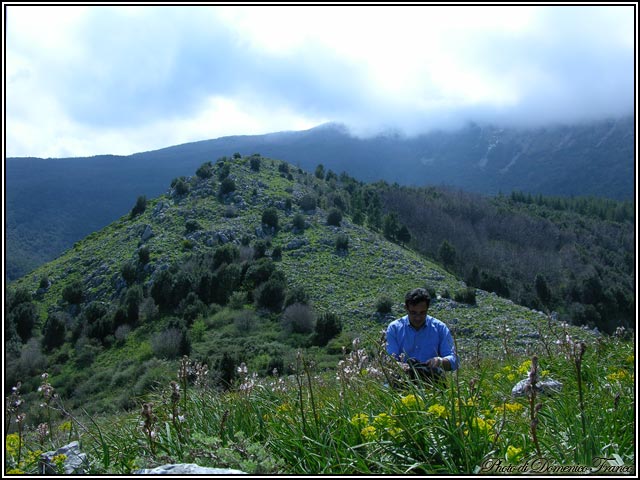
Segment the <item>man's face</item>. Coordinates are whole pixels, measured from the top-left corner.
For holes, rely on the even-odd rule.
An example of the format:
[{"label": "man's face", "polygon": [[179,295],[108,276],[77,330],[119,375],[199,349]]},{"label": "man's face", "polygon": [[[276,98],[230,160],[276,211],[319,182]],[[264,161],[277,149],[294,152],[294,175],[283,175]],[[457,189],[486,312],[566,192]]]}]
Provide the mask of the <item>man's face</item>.
[{"label": "man's face", "polygon": [[425,322],[428,308],[427,303],[423,301],[416,304],[406,304],[405,307],[408,314],[409,320],[411,324],[415,327],[421,327]]}]

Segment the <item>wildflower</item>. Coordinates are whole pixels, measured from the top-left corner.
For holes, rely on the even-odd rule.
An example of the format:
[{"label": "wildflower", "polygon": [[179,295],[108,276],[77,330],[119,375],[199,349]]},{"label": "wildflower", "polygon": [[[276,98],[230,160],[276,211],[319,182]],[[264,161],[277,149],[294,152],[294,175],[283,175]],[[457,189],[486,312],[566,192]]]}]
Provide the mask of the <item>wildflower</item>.
[{"label": "wildflower", "polygon": [[395,422],[392,417],[385,413],[381,413],[375,417],[374,416],[373,424],[382,429],[389,428],[395,425]]},{"label": "wildflower", "polygon": [[62,432],[70,432],[72,429],[72,423],[71,421],[67,421],[62,423],[58,426],[58,429]]},{"label": "wildflower", "polygon": [[628,372],[624,370],[621,369],[616,372],[607,375],[606,378],[611,381],[619,381],[623,380],[629,376]]},{"label": "wildflower", "polygon": [[17,456],[20,442],[20,438],[17,433],[13,433],[6,436],[5,444],[6,446],[6,452],[12,456]]},{"label": "wildflower", "polygon": [[505,402],[504,407],[507,412],[516,414],[521,412],[524,408],[522,404],[518,403],[506,403]]},{"label": "wildflower", "polygon": [[363,413],[358,413],[351,418],[350,423],[355,426],[360,428],[364,428],[369,422],[369,416]]},{"label": "wildflower", "polygon": [[530,359],[526,359],[517,369],[517,373],[521,375],[523,375],[528,374],[531,368],[532,360]]},{"label": "wildflower", "polygon": [[428,408],[427,413],[432,414],[438,417],[442,418],[446,418],[447,414],[446,407],[442,405],[438,404],[433,404],[435,405],[432,405]]},{"label": "wildflower", "polygon": [[27,473],[22,470],[17,468],[15,468],[8,470],[6,473],[9,475],[25,475],[23,474]]},{"label": "wildflower", "polygon": [[509,445],[507,448],[506,457],[508,461],[512,463],[516,463],[518,461],[522,458],[522,449]]},{"label": "wildflower", "polygon": [[370,426],[365,427],[361,430],[361,434],[365,440],[370,441],[375,440],[377,436],[376,426],[368,425]]},{"label": "wildflower", "polygon": [[420,404],[418,399],[414,394],[410,394],[406,396],[401,398],[401,401],[404,406],[409,409],[415,408],[419,408]]}]

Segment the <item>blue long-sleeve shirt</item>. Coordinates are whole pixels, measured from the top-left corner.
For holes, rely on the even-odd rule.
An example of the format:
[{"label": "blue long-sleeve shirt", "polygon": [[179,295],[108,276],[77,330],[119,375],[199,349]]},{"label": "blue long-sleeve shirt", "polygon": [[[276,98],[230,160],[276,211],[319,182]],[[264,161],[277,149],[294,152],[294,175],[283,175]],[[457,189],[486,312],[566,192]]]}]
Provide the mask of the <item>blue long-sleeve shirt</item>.
[{"label": "blue long-sleeve shirt", "polygon": [[452,335],[446,325],[437,319],[428,315],[421,329],[416,330],[410,323],[407,315],[394,321],[389,325],[386,332],[387,346],[387,352],[398,360],[403,352],[406,360],[412,358],[422,362],[435,357],[440,357],[448,359],[452,370],[456,370],[459,364]]}]

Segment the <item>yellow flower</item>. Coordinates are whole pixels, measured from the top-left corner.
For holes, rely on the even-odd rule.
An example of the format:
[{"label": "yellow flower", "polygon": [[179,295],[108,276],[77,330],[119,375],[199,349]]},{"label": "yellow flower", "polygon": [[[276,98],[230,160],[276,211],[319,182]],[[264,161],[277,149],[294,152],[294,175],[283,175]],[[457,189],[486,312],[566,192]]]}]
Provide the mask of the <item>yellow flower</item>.
[{"label": "yellow flower", "polygon": [[387,429],[388,433],[394,438],[396,438],[400,437],[403,431],[401,428],[396,427],[392,427]]},{"label": "yellow flower", "polygon": [[358,413],[351,418],[350,423],[355,426],[359,428],[362,428],[369,424],[369,416],[363,413]]},{"label": "yellow flower", "polygon": [[383,429],[392,427],[396,424],[392,417],[385,413],[381,413],[375,417],[373,421],[373,424],[379,428]]},{"label": "yellow flower", "polygon": [[507,375],[507,379],[510,381],[514,381],[516,379],[516,375],[512,373],[511,373]]},{"label": "yellow flower", "polygon": [[507,412],[516,414],[521,412],[524,408],[522,404],[518,403],[506,403],[505,402],[504,407]]},{"label": "yellow flower", "polygon": [[27,473],[17,468],[14,468],[9,470],[6,473],[9,475],[22,475]]},{"label": "yellow flower", "polygon": [[276,412],[279,413],[286,414],[292,411],[292,408],[290,404],[289,403],[285,403],[280,405],[276,408]]},{"label": "yellow flower", "polygon": [[428,408],[427,413],[432,414],[438,417],[442,418],[446,418],[447,414],[446,407],[442,405],[438,404],[433,404],[435,405],[432,405]]},{"label": "yellow flower", "polygon": [[494,374],[493,378],[498,381],[499,380],[503,378],[503,377],[502,373],[497,372],[499,373]]},{"label": "yellow flower", "polygon": [[[472,420],[471,425],[479,432],[487,435],[491,434],[495,420],[489,419],[486,420],[480,417],[476,417]],[[469,434],[469,430],[465,430],[464,434],[467,435]]]},{"label": "yellow flower", "polygon": [[67,421],[62,423],[58,426],[59,430],[63,432],[67,432],[71,431],[72,427],[72,423],[71,421]]},{"label": "yellow flower", "polygon": [[634,364],[635,360],[635,356],[632,354],[630,355],[628,355],[625,360],[627,364]]},{"label": "yellow flower", "polygon": [[620,381],[624,379],[629,375],[627,371],[625,370],[617,370],[619,371],[609,374],[608,374],[606,378],[611,381]]},{"label": "yellow flower", "polygon": [[502,370],[505,373],[511,373],[512,371],[512,367],[511,365],[507,365],[503,367]]},{"label": "yellow flower", "polygon": [[508,461],[512,463],[516,463],[522,456],[522,449],[510,445],[507,447],[507,451],[506,456]]},{"label": "yellow flower", "polygon": [[517,368],[517,372],[521,375],[527,375],[531,368],[531,360],[529,359],[527,360],[526,360]]},{"label": "yellow flower", "polygon": [[401,398],[401,401],[403,405],[409,409],[414,408],[419,408],[419,401],[417,397],[413,394],[410,394],[406,396]]},{"label": "yellow flower", "polygon": [[20,439],[19,435],[17,433],[13,433],[6,436],[6,452],[13,456],[17,456]]},{"label": "yellow flower", "polygon": [[376,438],[376,428],[373,426],[367,426],[361,430],[361,434],[364,438],[364,439],[368,441],[375,440]]}]

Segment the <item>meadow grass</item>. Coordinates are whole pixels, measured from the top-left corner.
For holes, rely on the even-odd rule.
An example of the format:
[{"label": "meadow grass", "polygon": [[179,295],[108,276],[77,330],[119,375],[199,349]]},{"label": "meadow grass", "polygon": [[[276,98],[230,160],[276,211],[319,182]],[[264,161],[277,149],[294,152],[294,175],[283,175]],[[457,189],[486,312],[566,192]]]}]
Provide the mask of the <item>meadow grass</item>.
[{"label": "meadow grass", "polygon": [[[555,474],[559,472],[603,473],[635,471],[635,360],[633,342],[614,337],[600,337],[587,343],[574,341],[567,333],[556,342],[540,347],[538,355],[510,355],[500,360],[494,356],[462,358],[460,371],[449,373],[446,385],[438,387],[410,382],[400,367],[385,354],[379,338],[355,339],[333,371],[319,371],[301,350],[296,357],[292,375],[260,377],[242,365],[238,367],[238,381],[226,392],[210,387],[207,367],[184,358],[177,373],[141,400],[139,410],[104,416],[91,416],[68,412],[45,375],[42,386],[45,424],[30,428],[22,415],[19,385],[6,400],[5,473],[37,473],[39,454],[78,439],[89,460],[85,472],[95,474],[128,474],[140,468],[149,468],[168,463],[196,463],[202,466],[232,468],[255,474],[453,474],[504,473]],[[537,380],[549,378],[563,382],[562,391],[547,396],[527,387],[525,396],[513,397],[510,389],[521,379]]]}]

